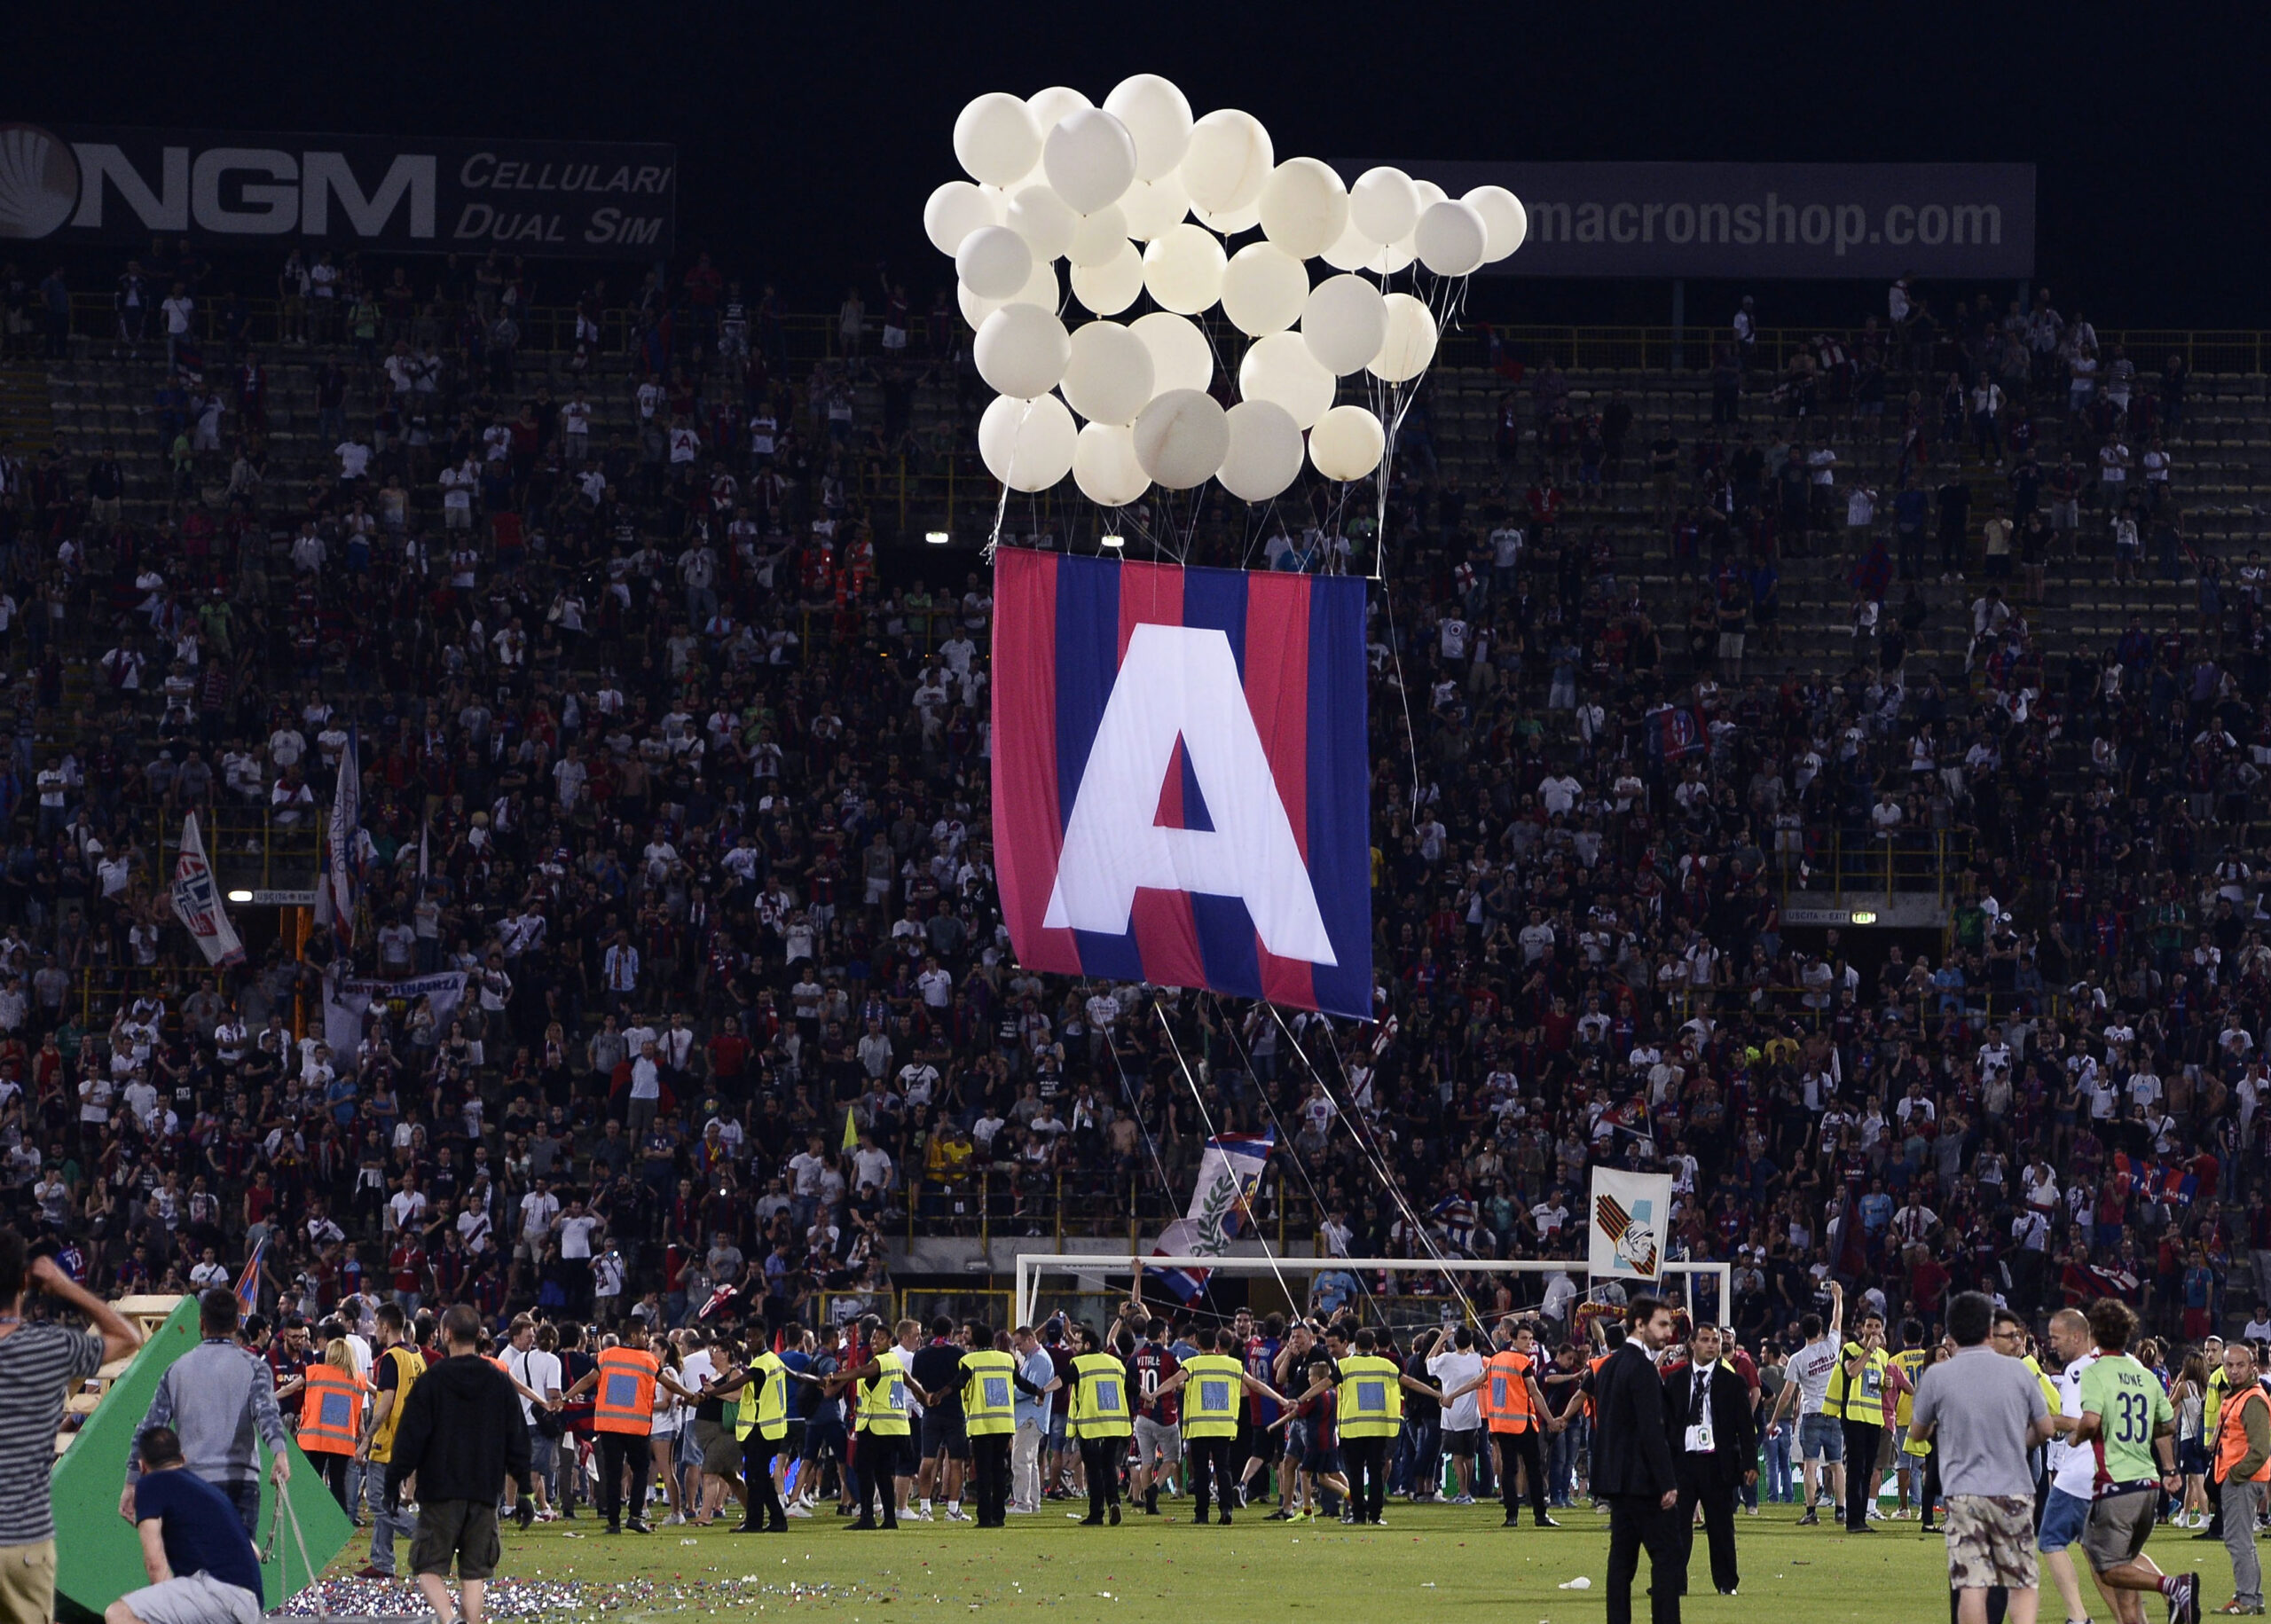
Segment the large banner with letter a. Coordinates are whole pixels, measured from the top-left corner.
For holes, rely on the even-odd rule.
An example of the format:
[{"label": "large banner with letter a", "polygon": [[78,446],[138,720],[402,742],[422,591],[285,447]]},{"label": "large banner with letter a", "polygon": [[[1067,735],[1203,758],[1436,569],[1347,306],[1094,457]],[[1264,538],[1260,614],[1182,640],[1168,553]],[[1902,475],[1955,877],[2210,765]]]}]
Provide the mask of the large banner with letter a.
[{"label": "large banner with letter a", "polygon": [[1007,923],[1018,960],[1041,970],[1214,990],[1361,1018],[1372,1015],[1363,581],[1356,578],[1124,563],[1004,548],[996,556],[992,741],[995,861]]}]

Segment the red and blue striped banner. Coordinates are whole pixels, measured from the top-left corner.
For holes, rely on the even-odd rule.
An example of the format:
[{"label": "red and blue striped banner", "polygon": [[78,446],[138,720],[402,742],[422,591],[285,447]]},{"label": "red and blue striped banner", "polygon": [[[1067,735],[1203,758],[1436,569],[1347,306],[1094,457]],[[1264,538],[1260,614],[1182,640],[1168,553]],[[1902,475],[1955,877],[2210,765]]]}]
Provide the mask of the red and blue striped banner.
[{"label": "red and blue striped banner", "polygon": [[1061,973],[1213,990],[1368,1020],[1372,1013],[1363,582],[1349,577],[1222,570],[1076,558],[1004,547],[996,555],[992,741],[995,862],[1012,947],[1027,967]]}]

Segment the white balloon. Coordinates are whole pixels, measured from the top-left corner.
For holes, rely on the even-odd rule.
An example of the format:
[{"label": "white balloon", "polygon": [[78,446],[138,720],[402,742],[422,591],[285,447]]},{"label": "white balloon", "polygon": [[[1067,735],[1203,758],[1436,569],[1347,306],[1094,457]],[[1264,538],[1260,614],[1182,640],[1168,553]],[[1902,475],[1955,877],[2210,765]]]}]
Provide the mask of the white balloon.
[{"label": "white balloon", "polygon": [[1213,477],[1222,466],[1230,446],[1225,410],[1203,390],[1177,388],[1157,395],[1132,425],[1135,451],[1140,465],[1151,480],[1168,490],[1191,489]]},{"label": "white balloon", "polygon": [[970,102],[957,117],[953,133],[953,145],[958,161],[975,179],[999,186],[1022,178],[1041,157],[1042,129],[1024,99],[1004,92],[988,92]]},{"label": "white balloon", "polygon": [[1385,448],[1385,435],[1379,420],[1369,409],[1356,405],[1340,405],[1325,413],[1309,434],[1308,458],[1321,474],[1338,482],[1363,478],[1377,469]]},{"label": "white balloon", "polygon": [[1045,395],[1061,381],[1070,357],[1069,337],[1054,311],[1031,303],[1010,303],[992,313],[978,328],[973,344],[973,361],[985,382],[1004,395],[1029,398]]},{"label": "white balloon", "polygon": [[961,282],[978,296],[1006,300],[1014,298],[1029,279],[1036,261],[1025,239],[1006,226],[988,225],[969,234],[955,255],[955,270]]},{"label": "white balloon", "polygon": [[1053,312],[1062,312],[1062,289],[1054,266],[1047,262],[1036,261],[1032,275],[1014,300],[1010,302],[1035,304]]},{"label": "white balloon", "polygon": [[1072,469],[1077,487],[1091,500],[1106,506],[1122,506],[1139,498],[1149,487],[1150,480],[1136,458],[1132,430],[1127,426],[1092,422],[1080,428],[1073,454]]},{"label": "white balloon", "polygon": [[1089,109],[1095,105],[1085,94],[1076,90],[1062,86],[1051,86],[1025,99],[1035,118],[1044,140],[1049,132],[1065,117],[1075,112]]},{"label": "white balloon", "polygon": [[1459,200],[1475,208],[1484,220],[1487,236],[1485,263],[1495,263],[1509,256],[1520,247],[1527,231],[1526,211],[1517,197],[1508,189],[1496,185],[1481,185],[1472,189]]},{"label": "white balloon", "polygon": [[[1386,273],[1403,269],[1418,258],[1413,232],[1408,232],[1391,245],[1395,263],[1387,267]],[[1414,180],[1419,199],[1419,210],[1422,215],[1434,204],[1445,200],[1447,195],[1442,187],[1430,181]]]},{"label": "white balloon", "polygon": [[1191,137],[1193,120],[1189,102],[1178,87],[1158,75],[1138,74],[1122,81],[1108,95],[1103,106],[1126,124],[1136,145],[1138,180],[1154,180],[1171,172],[1183,161]]},{"label": "white balloon", "polygon": [[1128,326],[1108,321],[1093,321],[1075,329],[1071,335],[1069,360],[1061,384],[1065,399],[1081,418],[1108,425],[1128,425],[1156,392],[1154,363],[1149,346]]},{"label": "white balloon", "polygon": [[923,212],[924,229],[931,241],[941,253],[953,256],[967,235],[981,227],[1002,224],[1002,217],[986,190],[967,181],[954,180],[937,187],[926,202]]},{"label": "white balloon", "polygon": [[1411,177],[1399,169],[1384,166],[1366,170],[1349,188],[1351,222],[1367,240],[1379,244],[1391,243],[1411,231],[1418,215],[1418,192]]},{"label": "white balloon", "polygon": [[1437,341],[1437,324],[1423,302],[1407,293],[1387,294],[1384,301],[1387,321],[1386,339],[1366,370],[1385,382],[1404,382],[1422,373],[1433,359]]},{"label": "white balloon", "polygon": [[1163,310],[1191,316],[1210,308],[1222,297],[1227,261],[1221,241],[1203,227],[1185,223],[1153,240],[1143,254],[1145,287]]},{"label": "white balloon", "polygon": [[1214,355],[1204,333],[1191,320],[1179,315],[1154,311],[1130,324],[1130,329],[1151,350],[1154,370],[1153,394],[1184,389],[1207,391],[1214,379]]},{"label": "white balloon", "polygon": [[1190,206],[1178,175],[1172,172],[1151,182],[1138,180],[1128,187],[1118,203],[1126,219],[1128,236],[1149,242],[1165,235],[1184,221]]},{"label": "white balloon", "polygon": [[1041,158],[1050,186],[1077,212],[1088,215],[1120,200],[1136,177],[1136,147],[1131,135],[1118,118],[1099,109],[1088,108],[1068,114],[1046,135]]},{"label": "white balloon", "polygon": [[1024,239],[1035,260],[1050,261],[1065,255],[1081,219],[1044,182],[1025,186],[1011,193],[1005,221],[1007,227]]},{"label": "white balloon", "polygon": [[1194,204],[1215,214],[1235,211],[1256,203],[1274,166],[1274,148],[1266,129],[1251,114],[1234,109],[1219,109],[1198,119],[1191,128],[1189,145],[1181,164],[1183,179]]},{"label": "white balloon", "polygon": [[1319,363],[1339,375],[1362,370],[1378,353],[1387,335],[1387,315],[1382,295],[1371,283],[1356,275],[1344,274],[1328,279],[1311,290],[1302,310],[1301,332],[1305,343]]},{"label": "white balloon", "polygon": [[1129,235],[1122,210],[1115,204],[1078,217],[1065,256],[1075,266],[1102,266],[1116,259],[1128,246]]},{"label": "white balloon", "polygon": [[1489,232],[1482,214],[1473,206],[1462,201],[1447,200],[1435,203],[1422,214],[1413,233],[1413,243],[1421,263],[1438,276],[1458,277],[1469,275],[1485,263]]},{"label": "white balloon", "polygon": [[1221,284],[1220,297],[1224,317],[1242,333],[1257,337],[1289,327],[1299,319],[1309,289],[1308,271],[1301,261],[1266,240],[1247,245],[1228,261]]},{"label": "white balloon", "polygon": [[1258,202],[1248,202],[1223,211],[1209,210],[1193,202],[1191,212],[1193,217],[1210,229],[1225,237],[1230,237],[1254,229],[1259,224]]},{"label": "white balloon", "polygon": [[1337,379],[1311,355],[1301,334],[1281,331],[1258,339],[1249,347],[1239,366],[1239,390],[1243,400],[1269,400],[1285,408],[1301,429],[1310,429],[1332,406],[1337,391]]},{"label": "white balloon", "polygon": [[987,317],[1010,301],[987,300],[974,294],[967,286],[957,282],[956,290],[957,302],[966,324],[973,332],[981,326]]},{"label": "white balloon", "polygon": [[978,442],[982,460],[995,478],[1016,491],[1038,491],[1059,482],[1072,468],[1075,454],[1076,431],[1070,412],[1054,396],[1045,395],[1028,400],[1002,395],[988,405],[978,426]]},{"label": "white balloon", "polygon": [[1268,500],[1285,490],[1299,475],[1303,457],[1302,434],[1288,411],[1273,401],[1246,400],[1230,408],[1225,415],[1230,435],[1227,451],[1216,477],[1228,492],[1249,503]]},{"label": "white balloon", "polygon": [[1055,312],[1061,307],[1061,289],[1053,266],[1046,263],[1036,263],[1027,281],[1018,292],[1007,299],[988,299],[974,294],[967,286],[957,282],[957,302],[967,323],[974,332],[992,312],[1011,303],[1030,303]]},{"label": "white balloon", "polygon": [[1374,241],[1365,236],[1352,217],[1339,237],[1321,253],[1320,256],[1330,267],[1345,271],[1365,270],[1379,273],[1395,254],[1394,247]]},{"label": "white balloon", "polygon": [[1338,238],[1349,217],[1347,190],[1338,173],[1319,160],[1300,156],[1275,167],[1259,198],[1259,222],[1269,239],[1300,258],[1317,255]]},{"label": "white balloon", "polygon": [[1114,256],[1099,265],[1084,265],[1075,263],[1071,272],[1072,292],[1081,305],[1097,316],[1113,316],[1133,305],[1143,286],[1143,259],[1133,245],[1122,238]]}]

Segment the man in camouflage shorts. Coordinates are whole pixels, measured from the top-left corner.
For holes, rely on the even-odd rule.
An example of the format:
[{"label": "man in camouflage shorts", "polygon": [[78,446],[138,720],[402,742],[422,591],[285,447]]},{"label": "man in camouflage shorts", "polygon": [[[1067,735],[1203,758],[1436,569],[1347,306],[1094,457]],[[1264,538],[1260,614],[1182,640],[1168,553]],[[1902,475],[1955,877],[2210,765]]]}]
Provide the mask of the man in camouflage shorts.
[{"label": "man in camouflage shorts", "polygon": [[2035,1590],[2039,1582],[2034,1535],[2034,1508],[2031,1495],[1954,1495],[1946,1496],[1945,1535],[1951,1589],[1961,1591],[2002,1587],[2013,1589]]},{"label": "man in camouflage shorts", "polygon": [[1989,1590],[2005,1587],[2011,1624],[2034,1624],[2039,1597],[2030,1449],[2049,1438],[2053,1425],[2042,1386],[2023,1361],[2023,1341],[2006,1333],[1991,1339],[1991,1328],[2002,1333],[1992,1299],[1976,1291],[1960,1293],[1949,1302],[1946,1324],[1953,1356],[1925,1371],[1913,1400],[1911,1437],[1929,1443],[1938,1456],[1947,1511],[1945,1527],[1951,1589],[1956,1594],[1958,1624],[1986,1624]]}]

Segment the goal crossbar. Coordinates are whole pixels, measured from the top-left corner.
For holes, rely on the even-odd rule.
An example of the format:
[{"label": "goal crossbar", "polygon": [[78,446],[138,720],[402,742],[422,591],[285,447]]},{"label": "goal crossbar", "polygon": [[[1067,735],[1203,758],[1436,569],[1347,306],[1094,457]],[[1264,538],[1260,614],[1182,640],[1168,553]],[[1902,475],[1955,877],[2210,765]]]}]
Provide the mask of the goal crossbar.
[{"label": "goal crossbar", "polygon": [[[1249,1275],[1380,1271],[1452,1275],[1544,1274],[1562,1273],[1592,1281],[1583,1262],[1563,1259],[1493,1259],[1288,1256],[1248,1253],[1212,1256],[1018,1252],[1016,1258],[1013,1300],[1018,1324],[1032,1324],[1040,1276],[1044,1274],[1139,1275],[1143,1269],[1219,1271]],[[1725,1317],[1730,1301],[1732,1266],[1726,1262],[1666,1261],[1661,1267],[1666,1282],[1681,1275],[1692,1282],[1706,1277],[1716,1281],[1721,1317]],[[1621,1276],[1605,1276],[1633,1287],[1651,1284]]]}]

